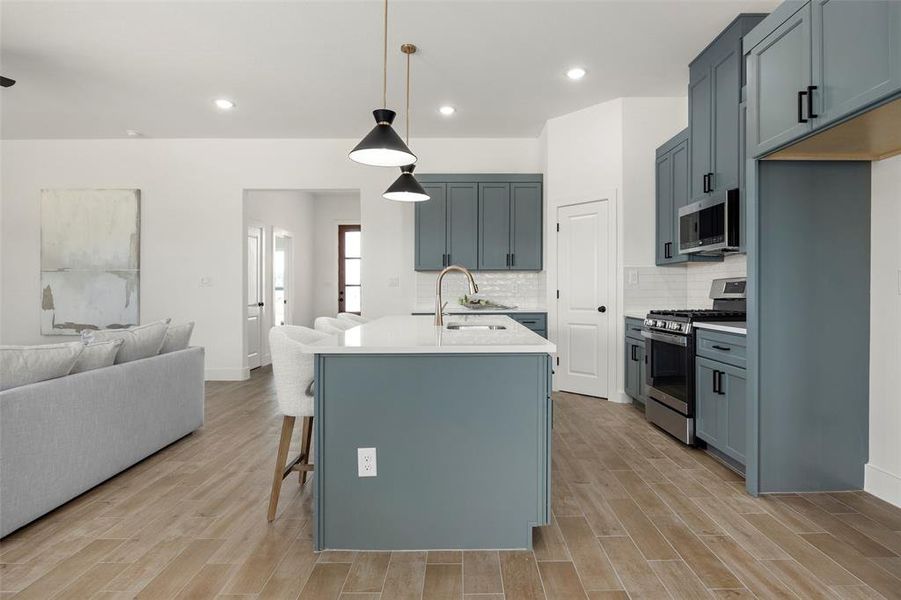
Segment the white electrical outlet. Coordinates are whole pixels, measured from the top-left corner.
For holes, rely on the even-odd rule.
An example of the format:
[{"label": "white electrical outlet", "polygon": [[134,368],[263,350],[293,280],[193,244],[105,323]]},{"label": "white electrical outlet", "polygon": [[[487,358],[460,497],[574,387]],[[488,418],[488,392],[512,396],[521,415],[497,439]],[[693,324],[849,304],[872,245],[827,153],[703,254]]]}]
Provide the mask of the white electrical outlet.
[{"label": "white electrical outlet", "polygon": [[377,477],[377,467],[376,448],[358,448],[358,477]]}]

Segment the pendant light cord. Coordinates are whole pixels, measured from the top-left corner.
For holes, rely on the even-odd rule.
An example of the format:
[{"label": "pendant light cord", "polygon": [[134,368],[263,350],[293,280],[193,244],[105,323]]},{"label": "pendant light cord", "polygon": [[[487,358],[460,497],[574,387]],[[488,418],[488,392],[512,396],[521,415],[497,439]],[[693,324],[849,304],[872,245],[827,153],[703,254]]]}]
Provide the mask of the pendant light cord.
[{"label": "pendant light cord", "polygon": [[383,108],[387,108],[387,73],[388,51],[388,0],[384,0],[384,26],[383,31],[384,35],[383,62]]},{"label": "pendant light cord", "polygon": [[407,57],[406,72],[406,142],[409,146],[410,132],[410,60],[411,54],[407,52],[406,59]]}]

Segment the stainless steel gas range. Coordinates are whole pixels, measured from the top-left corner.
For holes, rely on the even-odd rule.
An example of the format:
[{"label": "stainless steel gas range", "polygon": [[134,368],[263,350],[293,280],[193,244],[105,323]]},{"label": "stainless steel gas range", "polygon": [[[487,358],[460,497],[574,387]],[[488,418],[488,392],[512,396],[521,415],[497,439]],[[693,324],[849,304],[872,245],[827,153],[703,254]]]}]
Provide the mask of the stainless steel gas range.
[{"label": "stainless steel gas range", "polygon": [[713,300],[713,309],[691,310],[653,310],[647,314],[642,335],[646,340],[648,398],[646,404],[646,416],[648,420],[690,446],[695,444],[694,424],[695,406],[695,338],[693,324],[702,321],[744,321],[746,317],[746,280],[742,278],[713,280],[709,297]]}]

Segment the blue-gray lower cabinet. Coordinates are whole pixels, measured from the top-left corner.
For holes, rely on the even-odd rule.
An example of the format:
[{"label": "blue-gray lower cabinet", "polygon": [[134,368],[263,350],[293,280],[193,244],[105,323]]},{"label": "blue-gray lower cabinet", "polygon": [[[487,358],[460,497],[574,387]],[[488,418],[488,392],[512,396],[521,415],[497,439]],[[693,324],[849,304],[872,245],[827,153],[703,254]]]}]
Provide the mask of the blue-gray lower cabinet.
[{"label": "blue-gray lower cabinet", "polygon": [[726,456],[743,465],[745,464],[747,417],[746,389],[747,385],[745,369],[701,357],[696,357],[696,397],[695,432],[697,437]]},{"label": "blue-gray lower cabinet", "polygon": [[[394,550],[459,549],[526,549],[532,546],[532,528],[549,523],[551,488],[551,359],[547,354],[344,354],[316,356],[316,392],[314,505],[315,549]],[[357,470],[357,448],[376,448],[377,477],[359,477]]]},{"label": "blue-gray lower cabinet", "polygon": [[645,342],[641,335],[642,325],[642,320],[628,317],[625,320],[625,355],[624,392],[635,401],[645,404],[647,396],[647,390]]}]

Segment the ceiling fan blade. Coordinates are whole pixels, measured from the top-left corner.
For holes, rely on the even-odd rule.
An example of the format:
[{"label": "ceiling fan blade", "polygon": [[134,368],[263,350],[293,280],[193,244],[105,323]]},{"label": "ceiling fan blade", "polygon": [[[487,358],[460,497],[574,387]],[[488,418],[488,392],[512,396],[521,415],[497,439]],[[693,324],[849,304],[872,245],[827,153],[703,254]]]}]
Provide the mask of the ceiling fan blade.
[{"label": "ceiling fan blade", "polygon": [[0,86],[5,87],[10,87],[12,86],[17,82],[14,80],[6,77],[0,76]]}]

